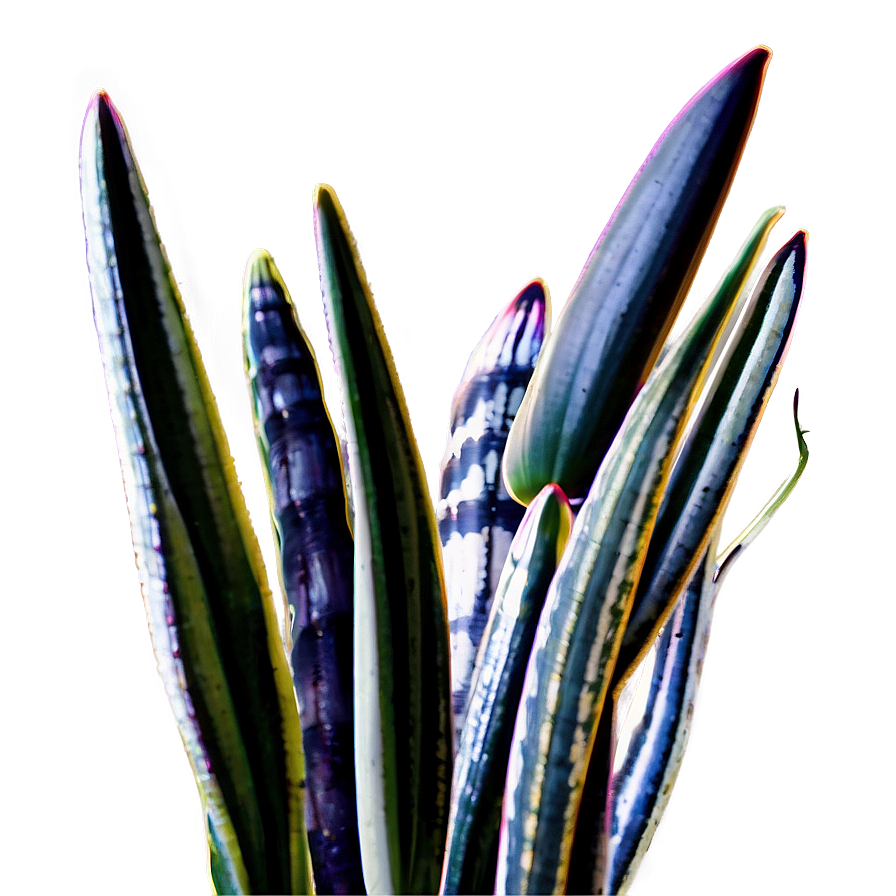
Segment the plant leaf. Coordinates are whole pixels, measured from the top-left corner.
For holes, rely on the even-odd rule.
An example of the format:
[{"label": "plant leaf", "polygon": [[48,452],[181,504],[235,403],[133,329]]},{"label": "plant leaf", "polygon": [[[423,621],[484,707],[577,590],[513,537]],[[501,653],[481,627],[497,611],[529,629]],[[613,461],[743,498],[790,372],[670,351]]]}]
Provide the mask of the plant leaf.
[{"label": "plant leaf", "polygon": [[340,449],[323,397],[319,371],[313,351],[299,323],[289,294],[271,255],[259,249],[249,260],[244,283],[244,357],[256,431],[278,548],[278,565],[289,608],[291,665],[300,716],[307,773],[305,795],[306,824],[317,893],[363,893],[356,803],[353,707],[353,542],[348,522]]},{"label": "plant leaf", "polygon": [[437,516],[445,569],[451,645],[452,695],[456,744],[460,739],[475,660],[507,553],[525,509],[507,494],[501,473],[501,460],[508,433],[541,350],[549,312],[549,296],[542,280],[530,282],[497,316],[474,350],[453,399],[448,441],[441,467],[440,494]]},{"label": "plant leaf", "polygon": [[761,276],[699,414],[678,456],[660,512],[619,655],[616,678],[622,679],[654,641],[681,590],[725,510],[785,358],[800,305],[806,260],[806,233],[800,230],[778,251]]},{"label": "plant leaf", "polygon": [[[695,696],[709,632],[714,596],[715,542],[706,549],[664,629],[658,637],[646,709],[617,772],[613,773],[609,799],[609,835],[605,876],[595,893],[620,893],[627,889],[650,843],[675,783],[689,734]],[[622,720],[616,717],[614,701],[614,734],[621,728]]]},{"label": "plant leaf", "polygon": [[448,625],[436,523],[405,403],[367,281],[341,206],[331,188],[319,184],[314,193],[315,224],[321,279],[333,353],[343,382],[355,516],[355,729],[359,824],[365,881],[369,892],[427,893],[437,891],[445,845],[452,757]]},{"label": "plant leaf", "polygon": [[753,120],[770,51],[760,46],[740,58],[718,75],[691,100],[662,135],[624,195],[591,254],[548,340],[508,439],[503,469],[509,493],[527,504],[547,482],[557,482],[571,499],[584,496],[628,409],[656,359],[692,281],[733,178]]},{"label": "plant leaf", "polygon": [[88,263],[97,327],[121,463],[142,590],[159,667],[207,810],[215,887],[250,892],[307,892],[310,887],[302,815],[301,785],[304,774],[295,699],[262,564],[205,371],[153,221],[145,188],[120,117],[107,96],[100,92],[90,103],[82,132],[81,176]]},{"label": "plant leaf", "polygon": [[656,643],[656,657],[646,709],[618,771],[614,773],[609,806],[609,835],[606,869],[602,893],[626,892],[646,852],[667,805],[687,746],[697,689],[704,664],[714,607],[723,576],[732,563],[762,530],[790,494],[804,471],[808,458],[808,449],[797,417],[798,391],[794,397],[794,416],[799,452],[796,467],[752,522],[730,547],[716,557],[717,533]]},{"label": "plant leaf", "polygon": [[523,681],[545,595],[570,532],[573,516],[569,503],[559,486],[549,485],[532,501],[512,542],[494,597],[494,603],[478,656],[467,721],[463,729],[455,765],[449,835],[442,885],[442,893],[485,893],[493,890],[504,785],[515,716],[522,691]]},{"label": "plant leaf", "polygon": [[[658,515],[610,686],[614,707],[618,707],[623,689],[631,679],[641,675],[647,654],[657,640],[687,582],[700,592],[698,565],[712,534],[718,527],[783,362],[799,306],[805,265],[805,233],[799,232],[775,256],[764,271],[749,300],[698,415],[677,458]],[[572,890],[604,887],[608,852],[607,786],[612,764],[610,736],[606,731],[600,748],[592,751],[575,839]],[[673,658],[658,657],[657,663],[673,663]]]},{"label": "plant leaf", "polygon": [[710,361],[717,339],[735,304],[736,295],[724,291],[708,300],[653,374],[632,407],[579,512],[569,542],[547,596],[539,624],[514,731],[501,831],[497,883],[499,893],[565,892],[572,842],[589,755],[656,515],[679,440]]}]

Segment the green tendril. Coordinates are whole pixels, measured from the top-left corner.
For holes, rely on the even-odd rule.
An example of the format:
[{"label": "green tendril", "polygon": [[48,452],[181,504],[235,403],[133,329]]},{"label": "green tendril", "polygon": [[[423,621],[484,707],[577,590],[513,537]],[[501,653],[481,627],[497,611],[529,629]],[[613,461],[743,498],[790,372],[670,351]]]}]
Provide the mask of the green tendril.
[{"label": "green tendril", "polygon": [[795,389],[793,395],[793,427],[796,432],[796,442],[800,455],[787,477],[759,514],[722,553],[716,566],[712,579],[716,583],[730,563],[760,532],[793,490],[809,461],[809,446],[804,437],[808,431],[800,426],[800,389]]}]

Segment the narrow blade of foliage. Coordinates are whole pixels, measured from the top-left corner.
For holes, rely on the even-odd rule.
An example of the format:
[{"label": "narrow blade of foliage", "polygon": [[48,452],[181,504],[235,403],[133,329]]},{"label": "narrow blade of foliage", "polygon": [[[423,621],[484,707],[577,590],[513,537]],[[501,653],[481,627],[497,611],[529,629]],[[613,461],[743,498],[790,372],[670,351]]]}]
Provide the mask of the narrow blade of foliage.
[{"label": "narrow blade of foliage", "polygon": [[[597,728],[585,778],[571,854],[566,889],[566,893],[601,893],[606,862],[607,838],[604,833],[604,826],[607,820],[606,809],[616,734],[614,728],[615,694],[611,691],[607,698],[608,704],[601,713]],[[629,702],[630,692],[627,687],[622,699]]]},{"label": "narrow blade of foliage", "polygon": [[622,678],[655,639],[658,632],[727,505],[777,379],[790,342],[801,299],[806,257],[806,234],[801,230],[777,252],[762,274],[712,384],[711,389],[677,459],[658,518],[618,660],[617,679]]},{"label": "narrow blade of foliage", "polygon": [[305,842],[301,790],[304,775],[298,718],[288,667],[262,565],[207,377],[169,266],[154,225],[145,188],[120,118],[105,93],[92,100],[82,131],[81,176],[88,263],[95,316],[124,480],[141,585],[159,667],[208,813],[212,872],[216,888],[227,891],[295,893],[308,892],[310,881]]},{"label": "narrow blade of foliage", "polygon": [[436,523],[401,389],[367,281],[341,206],[331,188],[320,185],[314,195],[315,224],[321,279],[333,351],[343,383],[355,514],[355,643],[357,784],[362,857],[366,885],[370,892],[424,893],[437,891],[445,845],[452,756],[448,624]]},{"label": "narrow blade of foliage", "polygon": [[[645,711],[632,737],[619,771],[612,775],[608,806],[609,828],[606,848],[607,864],[593,893],[620,893],[627,889],[653,836],[676,779],[689,734],[695,695],[707,643],[714,597],[715,543],[706,550],[658,640]],[[614,705],[613,733],[618,732],[623,720],[616,718]]]},{"label": "narrow blade of foliage", "polygon": [[305,815],[317,894],[364,892],[356,808],[353,707],[353,541],[348,522],[340,450],[324,401],[316,357],[300,325],[285,285],[270,255],[260,250],[250,258],[244,283],[244,356],[256,430],[278,548],[281,579],[289,608],[292,675],[299,708],[306,766]]},{"label": "narrow blade of foliage", "polygon": [[590,256],[548,340],[509,437],[505,453],[504,472],[509,493],[526,504],[549,482],[557,482],[572,499],[584,496],[631,403],[656,360],[698,266],[737,168],[754,116],[770,52],[762,46],[741,57],[705,86],[685,107],[657,142],[620,202]]},{"label": "narrow blade of foliage", "polygon": [[494,604],[479,653],[469,711],[456,758],[448,842],[442,886],[442,893],[493,893],[502,802],[513,727],[526,668],[545,596],[572,526],[573,515],[567,499],[558,486],[547,485],[529,507],[512,542],[494,598]]},{"label": "narrow blade of foliage", "polygon": [[[800,301],[805,263],[804,234],[799,233],[778,252],[763,272],[738,323],[700,411],[684,441],[662,501],[614,671],[612,688],[614,705],[627,681],[639,671],[661,628],[675,608],[675,602],[694,572],[727,506],[741,468],[772,391],[789,344]],[[592,888],[592,880],[603,881],[607,852],[607,788],[611,771],[610,740],[607,736],[592,754],[576,833],[573,888]]]},{"label": "narrow blade of foliage", "polygon": [[613,776],[608,809],[609,823],[605,878],[597,892],[622,893],[627,891],[646,852],[667,805],[682,762],[689,736],[694,704],[706,653],[715,602],[721,582],[720,570],[730,568],[730,563],[761,531],[790,494],[801,476],[808,460],[808,450],[797,416],[797,399],[795,395],[794,416],[799,452],[796,468],[734,544],[740,546],[737,551],[727,550],[716,560],[716,537],[710,540],[709,547],[656,643],[656,662],[653,669],[646,710],[632,737],[624,758]]},{"label": "narrow blade of foliage", "polygon": [[500,467],[507,436],[540,352],[549,313],[549,297],[543,281],[537,279],[526,286],[496,317],[472,354],[452,401],[450,426],[446,452],[441,465],[440,496],[437,513],[445,570],[451,645],[452,695],[456,743],[460,737],[476,655],[508,550],[525,509],[507,494]]},{"label": "narrow blade of foliage", "polygon": [[576,520],[570,540],[550,588],[541,616],[514,731],[508,773],[498,866],[498,893],[564,893],[572,843],[586,770],[604,700],[672,460],[720,332],[732,310],[736,297],[724,292],[708,300],[640,393],[602,466]]},{"label": "narrow blade of foliage", "polygon": [[[589,759],[570,862],[567,893],[598,892],[594,888],[601,886],[600,874],[606,863],[606,838],[605,834],[607,799],[612,753],[612,717],[615,701],[612,687],[602,711],[594,748]],[[727,295],[732,302],[740,293],[754,265],[767,233],[783,213],[783,208],[779,206],[768,210],[763,214],[715,289],[716,296]],[[661,505],[632,608],[638,606],[638,596],[643,592],[651,553],[654,549],[666,499]],[[619,665],[617,661],[614,678],[618,675]]]}]

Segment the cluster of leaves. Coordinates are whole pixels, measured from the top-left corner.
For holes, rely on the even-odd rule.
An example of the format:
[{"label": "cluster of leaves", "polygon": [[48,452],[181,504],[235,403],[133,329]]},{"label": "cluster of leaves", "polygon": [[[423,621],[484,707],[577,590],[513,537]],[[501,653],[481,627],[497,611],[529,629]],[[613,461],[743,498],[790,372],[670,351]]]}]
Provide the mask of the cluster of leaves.
[{"label": "cluster of leaves", "polygon": [[[723,574],[791,491],[808,457],[798,422],[798,468],[728,550],[718,550],[721,519],[786,353],[802,290],[806,234],[791,237],[748,289],[779,208],[765,211],[712,295],[677,339],[667,339],[724,202],[755,114],[769,52],[759,47],[730,65],[691,100],[660,138],[612,216],[551,332],[547,289],[532,281],[503,310],[476,347],[455,396],[438,508],[433,509],[391,355],[344,212],[331,188],[318,186],[313,201],[321,284],[345,413],[346,443],[340,446],[324,401],[317,364],[275,263],[263,250],[250,257],[244,284],[244,357],[276,538],[286,626],[281,628],[200,355],[151,215],[145,187],[120,116],[103,92],[89,106],[82,137],[81,176],[91,289],[143,594],[158,663],[200,790],[207,819],[212,881],[218,892],[572,892],[617,892],[627,886],[653,835],[681,762],[715,596]],[[626,726],[626,710],[638,681],[647,691],[646,708]]]}]

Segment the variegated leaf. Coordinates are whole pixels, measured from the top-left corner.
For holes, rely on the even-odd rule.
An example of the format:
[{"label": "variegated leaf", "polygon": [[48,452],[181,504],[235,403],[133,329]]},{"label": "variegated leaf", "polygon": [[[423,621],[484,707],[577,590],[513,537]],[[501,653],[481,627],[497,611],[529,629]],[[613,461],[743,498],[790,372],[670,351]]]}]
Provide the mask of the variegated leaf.
[{"label": "variegated leaf", "polygon": [[209,383],[172,274],[154,224],[145,187],[119,114],[102,92],[91,101],[82,131],[81,176],[88,263],[97,327],[121,463],[142,590],[159,667],[207,811],[212,874],[216,888],[230,892],[308,893],[310,886],[302,807],[303,768],[298,717],[286,658],[258,547],[250,524]]},{"label": "variegated leaf", "polygon": [[343,383],[354,506],[355,566],[355,732],[359,822],[365,883],[370,893],[426,893],[438,889],[445,844],[452,759],[448,626],[439,544],[434,514],[403,397],[386,340],[345,215],[332,189],[320,184],[313,197],[320,272],[332,348]]},{"label": "variegated leaf", "polygon": [[440,492],[437,517],[444,561],[451,643],[452,695],[456,744],[461,735],[475,659],[507,552],[526,509],[508,495],[504,486],[501,463],[507,436],[538,358],[548,323],[549,299],[544,283],[537,279],[526,286],[496,317],[472,354],[453,398],[447,448],[441,465]]}]

